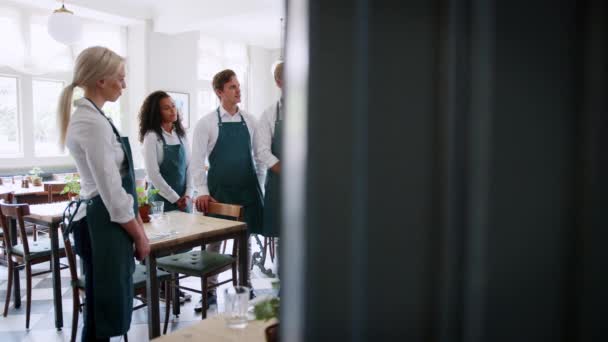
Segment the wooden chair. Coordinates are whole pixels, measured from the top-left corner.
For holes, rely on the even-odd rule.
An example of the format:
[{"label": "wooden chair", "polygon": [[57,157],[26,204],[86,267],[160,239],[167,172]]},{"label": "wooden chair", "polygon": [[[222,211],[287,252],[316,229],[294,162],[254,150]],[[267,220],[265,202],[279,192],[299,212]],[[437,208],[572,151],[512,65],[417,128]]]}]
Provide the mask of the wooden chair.
[{"label": "wooden chair", "polygon": [[[179,254],[158,258],[157,263],[158,267],[170,272],[176,283],[176,288],[180,288],[186,290],[202,294],[202,319],[206,318],[207,296],[208,291],[221,285],[232,281],[233,285],[237,286],[237,240],[235,239],[233,245],[232,253],[228,255],[224,254],[205,251],[191,251]],[[209,205],[208,214],[222,218],[243,221],[243,206],[214,202]],[[178,279],[189,276],[201,277],[201,291],[178,285]],[[208,278],[228,270],[232,270],[232,278],[218,283],[212,286],[207,285]],[[181,274],[185,275],[180,277]]]},{"label": "wooden chair", "polygon": [[59,202],[68,200],[67,195],[67,194],[62,195],[61,193],[65,187],[67,183],[44,183],[44,190],[48,195],[48,203]]},{"label": "wooden chair", "polygon": [[[79,276],[77,270],[76,256],[73,249],[69,236],[65,231],[65,225],[62,225],[63,239],[70,272],[73,297],[73,314],[72,319],[71,342],[75,342],[78,326],[79,313],[83,305],[80,300],[80,295],[85,293],[85,279],[83,275]],[[136,310],[146,306],[145,300],[146,282],[146,270],[144,265],[137,264],[133,276],[133,282],[135,298],[143,303],[133,308]],[[171,274],[160,270],[157,273],[157,280],[165,285],[165,293],[169,294],[171,290]],[[163,333],[166,334],[168,326],[168,321],[170,314],[170,296],[167,296],[164,329]],[[126,342],[128,338],[125,333],[124,338]]]},{"label": "wooden chair", "polygon": [[[2,228],[4,224],[1,220],[0,223],[0,250],[2,250],[2,253],[0,257],[6,264],[7,262],[7,258],[6,245],[8,245],[4,240],[5,234],[4,236],[4,232]],[[0,203],[5,203],[9,204],[13,202],[13,193],[11,192],[7,192],[3,193],[0,193]]]},{"label": "wooden chair", "polygon": [[[31,266],[50,261],[51,257],[51,251],[50,240],[46,239],[38,242],[32,242],[28,241],[25,227],[24,216],[29,215],[29,204],[10,204],[0,203],[0,217],[2,224],[8,261],[8,276],[6,298],[3,316],[7,316],[13,281],[13,273],[22,269],[26,269],[26,329],[29,329],[31,305],[32,284],[32,277],[41,274],[49,273],[50,270],[43,271],[36,273],[32,273]],[[17,222],[17,230],[21,243],[14,245],[11,244],[10,233],[8,226],[9,219]],[[65,251],[61,243],[60,246],[60,257],[65,256]]]}]

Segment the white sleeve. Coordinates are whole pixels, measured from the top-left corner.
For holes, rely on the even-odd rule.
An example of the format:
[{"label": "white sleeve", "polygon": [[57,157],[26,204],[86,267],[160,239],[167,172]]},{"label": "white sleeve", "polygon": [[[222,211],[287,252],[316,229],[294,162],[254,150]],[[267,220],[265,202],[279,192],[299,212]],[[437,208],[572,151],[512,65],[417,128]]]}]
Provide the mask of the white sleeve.
[{"label": "white sleeve", "polygon": [[209,123],[206,117],[200,119],[195,128],[193,136],[192,152],[192,156],[189,167],[191,171],[194,189],[196,189],[198,196],[209,195],[209,191],[207,183],[207,174],[205,170],[205,161],[207,157],[209,137]]},{"label": "white sleeve", "polygon": [[134,199],[122,186],[122,179],[119,168],[116,164],[115,149],[116,137],[109,124],[102,121],[88,122],[77,128],[80,132],[79,136],[82,137],[80,143],[85,153],[87,163],[101,198],[109,213],[111,221],[121,224],[127,223],[135,218],[133,210]]},{"label": "white sleeve", "polygon": [[258,123],[257,119],[251,115],[248,115],[246,119],[249,127],[250,127],[251,140],[250,142],[252,150],[252,159],[256,173],[258,181],[260,185],[265,176],[266,170],[263,165],[260,164],[255,156],[254,138],[257,131]]},{"label": "white sleeve", "polygon": [[258,166],[267,169],[275,165],[280,160],[272,154],[271,146],[272,142],[272,125],[274,125],[272,118],[273,110],[270,109],[264,112],[256,128],[254,136],[254,149],[256,160]]},{"label": "white sleeve", "polygon": [[155,132],[149,132],[144,136],[143,147],[143,151],[144,163],[148,179],[155,188],[159,190],[159,195],[161,196],[171,203],[175,203],[180,197],[176,192],[164,179],[160,173],[159,163],[157,153],[158,137]]},{"label": "white sleeve", "polygon": [[187,196],[192,197],[194,188],[193,185],[192,174],[192,170],[190,166],[191,156],[190,145],[188,140],[184,136],[183,141],[184,146],[186,153],[186,162],[187,166],[186,177],[187,177],[186,184],[186,190],[184,196]]}]

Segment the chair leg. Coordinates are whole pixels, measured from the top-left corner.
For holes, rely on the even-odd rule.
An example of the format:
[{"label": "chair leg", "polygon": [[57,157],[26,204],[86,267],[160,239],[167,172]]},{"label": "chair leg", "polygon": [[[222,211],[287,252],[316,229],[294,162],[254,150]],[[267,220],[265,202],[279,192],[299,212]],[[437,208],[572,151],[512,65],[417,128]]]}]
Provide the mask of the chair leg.
[{"label": "chair leg", "polygon": [[174,297],[173,304],[173,314],[177,317],[179,317],[180,311],[179,290],[180,292],[179,285],[179,274],[177,273],[172,273],[172,277],[174,284],[174,292],[173,299]]},{"label": "chair leg", "polygon": [[227,241],[225,239],[222,243],[222,252],[220,253],[225,254],[227,245]]},{"label": "chair leg", "polygon": [[[166,304],[165,317],[164,327],[163,334],[167,333],[168,324],[170,313],[171,303],[171,299],[173,296],[171,295],[171,291],[170,280],[166,280],[165,283]],[[175,298],[176,301],[179,302],[179,298]]]},{"label": "chair leg", "polygon": [[271,237],[269,238],[270,250],[270,254],[271,260],[274,264],[275,254],[275,241],[273,237]]},{"label": "chair leg", "polygon": [[207,315],[207,304],[208,300],[207,295],[207,280],[205,276],[201,277],[202,300],[202,315],[201,319],[205,319]]},{"label": "chair leg", "polygon": [[37,241],[37,230],[36,225],[33,225],[32,232],[33,232],[32,236],[33,234],[33,241]]},{"label": "chair leg", "polygon": [[268,237],[264,237],[264,242],[262,254],[263,258],[264,261],[267,254],[268,250],[269,239]]},{"label": "chair leg", "polygon": [[122,336],[124,337],[124,341],[127,342],[128,342],[128,336],[129,335],[125,334]]},{"label": "chair leg", "polygon": [[31,287],[32,277],[31,266],[28,261],[28,263],[26,263],[26,329],[29,329],[30,317],[31,306],[32,286]]},{"label": "chair leg", "polygon": [[233,286],[237,286],[237,265],[235,261],[232,265],[231,269],[232,273],[232,280]]},{"label": "chair leg", "polygon": [[7,288],[6,297],[3,315],[5,317],[7,316],[8,308],[9,305],[12,292],[13,278],[13,272],[14,274],[13,268],[14,266],[12,260],[10,256],[7,257],[8,261],[8,277]]},{"label": "chair leg", "polygon": [[70,341],[75,342],[76,338],[79,317],[80,301],[79,292],[78,288],[74,287],[72,287],[73,295],[73,315],[72,320],[71,337]]}]

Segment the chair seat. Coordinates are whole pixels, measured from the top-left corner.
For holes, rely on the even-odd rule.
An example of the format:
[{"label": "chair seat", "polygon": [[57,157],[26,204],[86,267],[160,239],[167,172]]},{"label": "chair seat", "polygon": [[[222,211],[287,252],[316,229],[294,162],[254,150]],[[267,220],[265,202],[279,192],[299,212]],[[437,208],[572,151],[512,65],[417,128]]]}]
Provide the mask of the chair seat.
[{"label": "chair seat", "polygon": [[[30,254],[26,259],[30,259],[28,260],[49,256],[51,255],[51,243],[50,239],[43,239],[45,240],[31,241],[28,242]],[[12,247],[12,253],[19,256],[24,257],[24,249],[23,244],[17,244]],[[59,242],[59,249],[64,251],[64,243],[61,239]]]},{"label": "chair seat", "polygon": [[[146,286],[146,265],[135,264],[135,269],[133,275],[133,283],[134,289],[140,289]],[[157,278],[158,282],[170,280],[171,276],[170,273],[161,270],[157,270]],[[78,278],[77,287],[84,289],[85,287],[85,278],[86,277],[82,276]]]},{"label": "chair seat", "polygon": [[195,276],[214,271],[230,265],[235,262],[235,258],[229,255],[205,251],[191,251],[185,253],[167,256],[157,259],[157,266],[173,273],[178,273]]}]

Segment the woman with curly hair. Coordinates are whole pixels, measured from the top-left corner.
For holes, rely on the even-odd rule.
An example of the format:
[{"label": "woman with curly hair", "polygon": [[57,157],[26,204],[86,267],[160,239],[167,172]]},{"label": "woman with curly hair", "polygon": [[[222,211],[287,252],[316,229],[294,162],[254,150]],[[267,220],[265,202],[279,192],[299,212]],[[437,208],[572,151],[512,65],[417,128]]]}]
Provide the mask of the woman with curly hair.
[{"label": "woman with curly hair", "polygon": [[189,146],[184,128],[181,122],[181,118],[171,97],[165,91],[155,91],[146,98],[140,110],[139,116],[140,122],[139,138],[143,145],[143,155],[148,179],[152,187],[159,190],[158,195],[153,195],[152,200],[163,200],[165,211],[180,210],[187,212],[191,211],[190,201],[192,192],[189,164],[190,156]]}]

